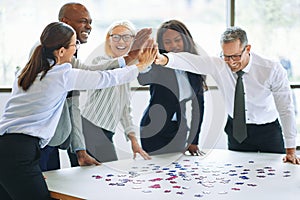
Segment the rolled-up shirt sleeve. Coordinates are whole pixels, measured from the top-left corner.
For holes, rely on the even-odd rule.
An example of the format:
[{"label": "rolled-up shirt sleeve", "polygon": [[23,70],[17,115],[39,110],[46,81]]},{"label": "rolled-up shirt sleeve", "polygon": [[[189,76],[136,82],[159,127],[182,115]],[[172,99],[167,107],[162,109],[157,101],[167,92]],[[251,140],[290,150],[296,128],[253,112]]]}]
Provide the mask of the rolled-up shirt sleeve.
[{"label": "rolled-up shirt sleeve", "polygon": [[296,146],[297,128],[296,129],[295,113],[291,89],[290,86],[287,76],[286,72],[282,66],[276,66],[272,72],[270,80],[271,84],[271,88],[277,110],[279,114],[285,140],[285,148],[295,148]]}]

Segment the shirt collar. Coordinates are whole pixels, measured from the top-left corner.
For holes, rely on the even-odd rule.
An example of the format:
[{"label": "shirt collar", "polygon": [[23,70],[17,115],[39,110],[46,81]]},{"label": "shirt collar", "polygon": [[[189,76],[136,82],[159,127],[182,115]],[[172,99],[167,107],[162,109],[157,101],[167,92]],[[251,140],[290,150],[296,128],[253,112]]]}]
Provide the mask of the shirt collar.
[{"label": "shirt collar", "polygon": [[248,73],[250,71],[252,64],[252,56],[250,52],[249,54],[249,61],[245,68],[242,70],[243,72]]}]

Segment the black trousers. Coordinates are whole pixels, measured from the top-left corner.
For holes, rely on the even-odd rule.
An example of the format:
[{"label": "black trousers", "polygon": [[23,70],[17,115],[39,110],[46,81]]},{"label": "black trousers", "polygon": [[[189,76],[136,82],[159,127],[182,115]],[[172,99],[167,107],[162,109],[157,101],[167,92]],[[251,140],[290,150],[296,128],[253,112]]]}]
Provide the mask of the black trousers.
[{"label": "black trousers", "polygon": [[88,120],[86,118],[82,117],[82,122],[83,132],[85,139],[87,152],[98,161],[101,162],[107,162],[119,160],[118,159],[117,155],[113,141],[113,138],[114,132],[112,132],[97,126],[92,123]]},{"label": "black trousers", "polygon": [[[48,145],[41,149],[40,167],[43,172],[46,171],[60,169],[60,163],[59,150],[59,146],[48,146]],[[76,153],[71,152],[70,148],[68,148],[67,151],[71,167],[75,167],[79,166],[79,165]]]},{"label": "black trousers", "polygon": [[238,143],[233,136],[232,125],[232,118],[228,116],[227,123],[225,127],[225,131],[228,137],[228,149],[231,150],[241,151],[256,152],[279,153],[285,153],[284,143],[283,139],[282,130],[278,119],[273,122],[265,124],[260,125],[252,124],[247,124],[247,137],[242,143]]},{"label": "black trousers", "polygon": [[23,199],[42,200],[51,199],[47,186],[39,166],[40,153],[39,140],[38,138],[19,133],[11,133],[0,136],[0,195],[0,200],[25,200]]},{"label": "black trousers", "polygon": [[69,159],[71,167],[75,167],[80,166],[78,162],[77,156],[76,153],[71,152],[70,147],[69,149],[68,147],[67,152]]},{"label": "black trousers", "polygon": [[46,171],[60,169],[60,164],[59,151],[58,147],[55,147],[49,146],[48,145],[41,149],[41,155],[39,163],[40,167],[43,172]]},{"label": "black trousers", "polygon": [[186,148],[187,132],[186,126],[180,127],[179,127],[177,122],[169,122],[167,128],[152,136],[153,132],[144,127],[141,127],[141,144],[143,149],[150,155],[160,155],[160,154],[180,152],[182,153],[185,152]]}]

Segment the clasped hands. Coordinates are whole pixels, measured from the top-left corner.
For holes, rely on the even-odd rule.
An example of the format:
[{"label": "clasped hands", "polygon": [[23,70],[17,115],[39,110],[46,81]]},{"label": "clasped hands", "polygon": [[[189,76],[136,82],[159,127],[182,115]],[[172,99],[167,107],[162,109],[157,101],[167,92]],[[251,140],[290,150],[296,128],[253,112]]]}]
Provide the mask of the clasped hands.
[{"label": "clasped hands", "polygon": [[154,62],[158,64],[160,64],[164,62],[167,62],[166,57],[160,54],[159,53],[158,49],[158,45],[151,36],[152,30],[151,28],[144,28],[139,31],[138,31],[130,50],[127,55],[127,56],[124,57],[125,61],[128,66],[130,65],[137,64],[135,65],[139,68],[139,72],[144,70]]}]

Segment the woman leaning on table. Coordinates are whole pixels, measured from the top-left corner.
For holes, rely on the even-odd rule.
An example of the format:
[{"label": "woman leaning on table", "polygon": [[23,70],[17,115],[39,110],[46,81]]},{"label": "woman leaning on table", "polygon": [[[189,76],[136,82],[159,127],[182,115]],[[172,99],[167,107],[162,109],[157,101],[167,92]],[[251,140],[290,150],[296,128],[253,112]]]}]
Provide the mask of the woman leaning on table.
[{"label": "woman leaning on table", "polygon": [[[198,146],[199,138],[204,112],[204,92],[206,87],[205,76],[188,72],[181,70],[176,70],[168,68],[164,68],[158,65],[153,64],[151,68],[138,75],[138,80],[141,85],[150,85],[150,96],[149,104],[144,112],[140,123],[141,143],[144,150],[151,155],[175,152],[185,152],[187,149],[191,155],[203,155]],[[181,21],[175,20],[170,20],[162,23],[157,32],[157,41],[160,53],[175,52],[188,52],[194,54],[204,55],[205,51],[197,47],[189,30]],[[190,101],[191,105],[191,120],[187,119],[187,106]]]},{"label": "woman leaning on table", "polygon": [[157,48],[152,39],[148,40],[146,49],[142,52],[137,65],[122,68],[109,71],[89,71],[73,69],[70,63],[71,59],[77,48],[76,41],[76,34],[73,28],[66,24],[61,22],[55,22],[49,24],[44,30],[40,38],[41,45],[37,46],[29,61],[15,81],[12,90],[12,94],[5,107],[5,110],[0,120],[0,156],[1,160],[0,171],[0,194],[1,200],[16,199],[51,199],[39,165],[40,148],[46,146],[53,135],[61,113],[64,101],[68,91],[108,87],[128,82],[133,80],[137,77],[139,70],[142,70],[152,62],[157,52]]}]

